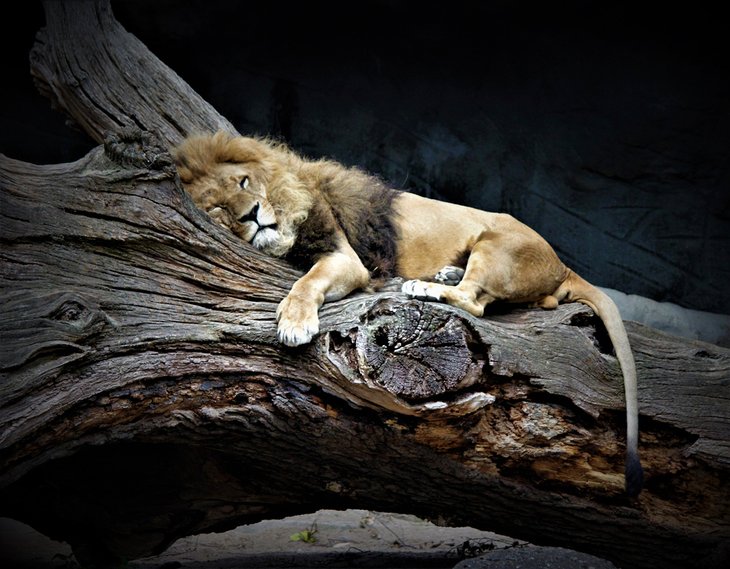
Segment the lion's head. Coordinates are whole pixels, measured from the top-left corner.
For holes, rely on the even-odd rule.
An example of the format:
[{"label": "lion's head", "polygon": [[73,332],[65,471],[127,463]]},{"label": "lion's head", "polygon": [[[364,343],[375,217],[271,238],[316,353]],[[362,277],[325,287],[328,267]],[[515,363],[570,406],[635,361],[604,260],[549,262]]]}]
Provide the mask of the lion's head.
[{"label": "lion's head", "polygon": [[261,139],[234,136],[220,131],[213,135],[201,135],[190,137],[172,151],[182,183],[198,207],[209,213],[216,222],[264,252],[277,256],[285,255],[296,241],[298,226],[306,219],[314,198],[296,174],[302,162],[298,156],[280,145]]}]

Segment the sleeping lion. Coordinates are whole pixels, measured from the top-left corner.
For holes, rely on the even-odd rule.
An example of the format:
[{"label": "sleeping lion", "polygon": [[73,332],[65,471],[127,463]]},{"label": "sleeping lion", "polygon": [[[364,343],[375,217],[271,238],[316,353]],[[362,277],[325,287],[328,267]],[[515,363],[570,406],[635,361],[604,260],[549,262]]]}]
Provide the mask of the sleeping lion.
[{"label": "sleeping lion", "polygon": [[223,132],[190,137],[173,151],[181,181],[197,206],[207,212],[216,222],[260,250],[286,260],[305,272],[277,307],[278,340],[289,347],[309,343],[319,330],[318,310],[323,303],[336,300],[369,284],[371,276],[406,278],[401,290],[410,297],[449,303],[479,318],[491,302],[529,303],[549,310],[563,302],[580,302],[590,306],[603,321],[611,339],[624,376],[627,420],[626,484],[629,495],[638,494],[643,480],[638,454],[638,421],[637,384],[634,360],[620,314],[610,298],[564,265],[547,242],[537,233],[508,214],[487,212],[434,200],[386,187],[380,180],[357,169],[326,160],[307,161],[283,145],[259,138],[235,137]]}]

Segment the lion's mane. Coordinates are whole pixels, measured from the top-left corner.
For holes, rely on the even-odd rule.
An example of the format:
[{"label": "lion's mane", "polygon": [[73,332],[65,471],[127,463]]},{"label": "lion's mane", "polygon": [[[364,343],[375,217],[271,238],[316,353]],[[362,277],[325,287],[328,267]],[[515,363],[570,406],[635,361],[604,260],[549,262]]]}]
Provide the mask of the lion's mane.
[{"label": "lion's mane", "polygon": [[209,174],[220,163],[248,163],[256,165],[266,185],[267,197],[276,212],[283,238],[281,246],[273,254],[283,257],[302,269],[307,270],[319,256],[335,250],[337,228],[341,230],[366,267],[376,276],[392,276],[395,272],[396,242],[397,238],[392,203],[397,192],[388,188],[378,179],[356,168],[346,167],[331,160],[306,160],[283,144],[264,138],[241,137],[219,132],[214,135],[191,136],[173,151],[181,180],[186,187],[196,180]]}]

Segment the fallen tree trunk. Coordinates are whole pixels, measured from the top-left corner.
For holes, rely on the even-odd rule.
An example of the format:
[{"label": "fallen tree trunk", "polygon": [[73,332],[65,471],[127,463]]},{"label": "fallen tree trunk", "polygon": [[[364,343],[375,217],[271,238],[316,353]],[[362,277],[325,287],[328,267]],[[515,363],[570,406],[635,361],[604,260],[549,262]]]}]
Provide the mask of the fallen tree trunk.
[{"label": "fallen tree trunk", "polygon": [[[34,74],[47,92],[98,141],[109,130],[105,145],[72,165],[34,166],[3,157],[0,166],[2,272],[0,422],[0,513],[28,522],[50,536],[70,542],[81,561],[102,565],[163,550],[176,537],[327,507],[399,511],[500,532],[540,544],[560,545],[593,553],[625,567],[725,566],[730,533],[728,384],[730,352],[712,345],[682,341],[635,324],[628,327],[638,366],[646,490],[632,502],[623,496],[623,398],[619,368],[591,311],[577,304],[554,311],[509,310],[479,320],[445,306],[407,300],[395,291],[354,295],[322,309],[321,333],[311,345],[291,350],[276,344],[274,309],[299,274],[229,235],[196,210],[179,186],[165,147],[192,130],[233,128],[115,22],[106,3],[47,3],[47,27],[33,53]],[[87,60],[92,52],[111,58],[96,69]],[[124,130],[130,124],[156,134],[162,143],[145,133]]]}]

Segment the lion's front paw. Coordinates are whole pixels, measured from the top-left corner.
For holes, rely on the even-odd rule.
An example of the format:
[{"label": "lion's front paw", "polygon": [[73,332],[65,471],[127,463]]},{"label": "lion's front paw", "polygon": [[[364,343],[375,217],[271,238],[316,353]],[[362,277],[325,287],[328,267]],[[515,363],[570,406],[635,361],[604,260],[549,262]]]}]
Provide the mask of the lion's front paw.
[{"label": "lion's front paw", "polygon": [[309,343],[319,330],[318,309],[316,303],[288,295],[279,305],[277,309],[277,338],[280,343],[289,346],[297,346]]},{"label": "lion's front paw", "polygon": [[402,292],[409,296],[423,300],[437,301],[441,300],[441,289],[442,285],[419,280],[409,280],[402,284]]}]

